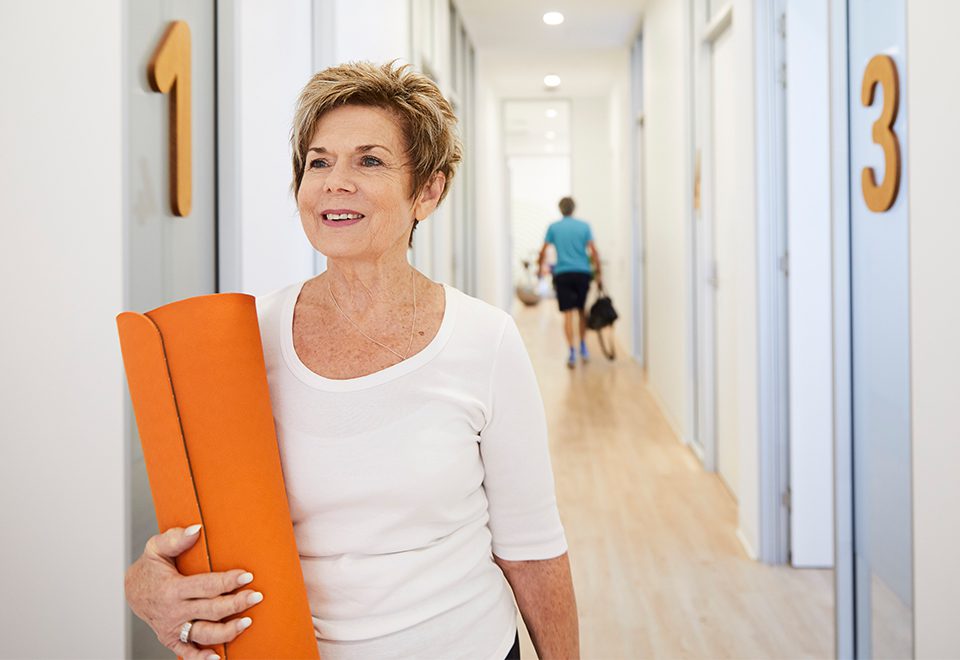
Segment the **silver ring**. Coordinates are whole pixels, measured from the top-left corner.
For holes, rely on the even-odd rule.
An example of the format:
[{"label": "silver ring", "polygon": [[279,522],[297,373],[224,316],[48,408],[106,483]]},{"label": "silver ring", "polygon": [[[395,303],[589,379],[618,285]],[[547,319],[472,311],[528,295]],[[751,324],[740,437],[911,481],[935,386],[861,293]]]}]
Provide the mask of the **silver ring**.
[{"label": "silver ring", "polygon": [[194,622],[189,621],[184,623],[181,627],[179,637],[179,641],[183,643],[189,643],[189,635]]}]

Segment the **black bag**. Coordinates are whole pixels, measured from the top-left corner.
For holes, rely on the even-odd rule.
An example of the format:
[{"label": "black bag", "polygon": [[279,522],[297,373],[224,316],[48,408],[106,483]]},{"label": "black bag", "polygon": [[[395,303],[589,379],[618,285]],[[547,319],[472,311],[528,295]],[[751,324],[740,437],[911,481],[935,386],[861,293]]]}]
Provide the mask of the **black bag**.
[{"label": "black bag", "polygon": [[589,312],[587,320],[587,325],[589,328],[597,331],[602,351],[609,360],[615,359],[615,348],[611,337],[609,350],[606,344],[602,330],[603,328],[612,327],[613,323],[617,320],[618,316],[610,298],[605,292],[601,285],[598,291],[599,295],[597,299],[592,305]]}]

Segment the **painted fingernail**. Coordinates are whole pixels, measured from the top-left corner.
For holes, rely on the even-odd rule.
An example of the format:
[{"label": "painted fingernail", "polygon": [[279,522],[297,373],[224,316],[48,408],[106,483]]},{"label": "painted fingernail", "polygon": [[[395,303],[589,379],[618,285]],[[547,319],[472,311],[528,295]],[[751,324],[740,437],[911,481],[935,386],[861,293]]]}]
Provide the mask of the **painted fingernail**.
[{"label": "painted fingernail", "polygon": [[262,602],[263,598],[263,594],[260,592],[254,592],[249,594],[247,598],[247,603],[251,606]]},{"label": "painted fingernail", "polygon": [[237,631],[241,632],[248,628],[252,623],[252,619],[249,617],[245,617],[237,620]]},{"label": "painted fingernail", "polygon": [[249,584],[254,578],[253,574],[249,572],[245,572],[238,577],[238,584],[243,585]]},{"label": "painted fingernail", "polygon": [[201,524],[196,524],[190,526],[186,528],[184,532],[186,536],[192,536],[198,533],[202,526]]},{"label": "painted fingernail", "polygon": [[206,656],[205,660],[220,660],[220,656],[216,654],[210,654]]}]

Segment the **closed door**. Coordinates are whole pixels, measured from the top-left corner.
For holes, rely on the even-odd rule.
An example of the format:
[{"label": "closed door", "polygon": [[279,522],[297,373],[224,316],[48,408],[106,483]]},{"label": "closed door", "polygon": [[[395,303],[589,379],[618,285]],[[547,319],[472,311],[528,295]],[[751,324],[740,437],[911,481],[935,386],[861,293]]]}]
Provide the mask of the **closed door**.
[{"label": "closed door", "polygon": [[[127,2],[125,7],[126,33],[125,72],[127,196],[125,209],[128,295],[129,309],[143,312],[178,299],[216,292],[215,119],[215,0],[166,0],[162,2]],[[174,214],[171,199],[171,145],[170,95],[154,91],[148,79],[148,64],[173,20],[183,20],[189,26],[191,98],[189,110],[191,129],[191,201],[189,213],[181,217]],[[146,540],[158,530],[139,441],[131,412],[130,447],[130,556],[135,559],[142,552]],[[146,625],[131,615],[131,657],[136,658],[161,658],[170,656]]]},{"label": "closed door", "polygon": [[634,237],[633,261],[634,267],[634,295],[633,299],[634,317],[633,350],[635,358],[643,368],[647,366],[647,356],[646,343],[647,339],[646,324],[646,288],[645,221],[644,211],[645,207],[645,193],[643,184],[645,175],[645,160],[644,125],[642,120],[639,120],[635,132],[636,139],[635,152],[634,208],[635,208],[633,233]]},{"label": "closed door", "polygon": [[716,307],[716,455],[718,472],[733,495],[738,496],[739,473],[738,360],[737,334],[738,320],[738,236],[740,232],[736,183],[738,144],[736,139],[737,111],[735,94],[737,75],[735,68],[732,34],[733,26],[716,40],[713,46],[711,70],[712,82],[713,200]]},{"label": "closed door", "polygon": [[[912,653],[912,573],[908,239],[906,102],[905,13],[904,0],[849,0],[849,75],[851,240],[851,317],[853,448],[853,525],[856,619],[855,641],[857,657],[910,657]],[[875,201],[868,205],[862,179],[862,169],[870,167],[881,189],[885,177],[899,175],[899,189],[894,196],[890,188],[880,191],[879,202],[893,203],[887,208]],[[862,90],[865,79],[878,81],[870,107],[863,104]],[[881,117],[898,101],[896,121],[891,125]],[[899,145],[899,164],[890,143],[893,138]],[[877,133],[888,146],[886,150],[873,141]]]}]

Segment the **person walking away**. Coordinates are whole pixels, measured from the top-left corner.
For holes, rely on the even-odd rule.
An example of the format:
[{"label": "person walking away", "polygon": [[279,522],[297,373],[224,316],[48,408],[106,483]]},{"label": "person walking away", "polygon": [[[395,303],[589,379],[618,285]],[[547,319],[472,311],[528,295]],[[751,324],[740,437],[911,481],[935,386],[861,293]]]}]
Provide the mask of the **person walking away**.
[{"label": "person walking away", "polygon": [[591,227],[587,222],[573,217],[576,202],[570,197],[563,197],[559,203],[559,209],[563,217],[549,225],[539,257],[539,271],[541,275],[545,274],[545,264],[548,245],[553,244],[557,254],[557,261],[553,270],[553,282],[557,297],[559,309],[564,317],[564,332],[569,348],[567,366],[572,369],[576,364],[575,338],[573,325],[575,313],[579,316],[580,359],[585,363],[589,361],[589,354],[585,343],[586,325],[585,303],[591,282],[594,276],[599,284],[601,280],[600,260],[593,238]]}]

